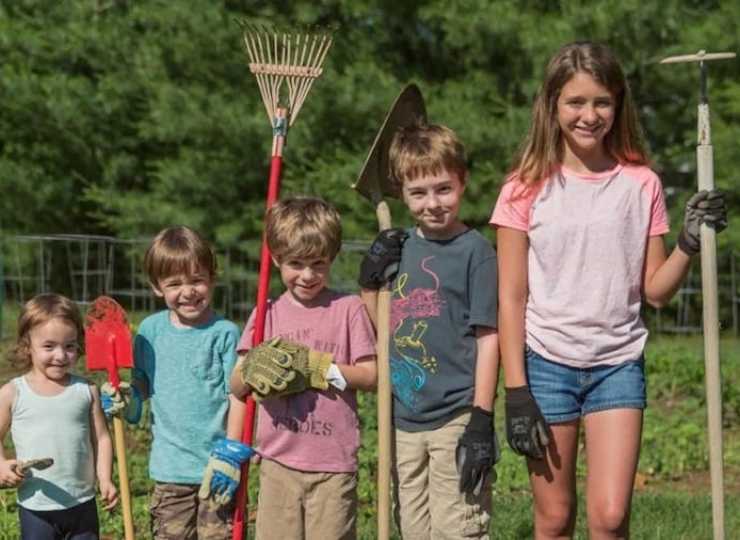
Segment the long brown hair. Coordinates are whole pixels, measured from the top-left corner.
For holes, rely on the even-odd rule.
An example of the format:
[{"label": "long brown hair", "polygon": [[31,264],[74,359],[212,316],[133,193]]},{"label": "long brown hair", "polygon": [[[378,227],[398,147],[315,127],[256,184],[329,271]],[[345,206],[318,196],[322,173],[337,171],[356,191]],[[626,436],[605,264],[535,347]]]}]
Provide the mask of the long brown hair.
[{"label": "long brown hair", "polygon": [[616,101],[614,124],[604,139],[605,151],[620,163],[646,164],[648,159],[630,90],[619,62],[608,47],[595,43],[583,41],[564,45],[548,63],[543,83],[534,102],[530,130],[512,167],[511,176],[529,187],[548,177],[563,161],[563,143],[557,119],[557,102],[563,86],[578,72],[587,73],[599,83],[608,89]]}]

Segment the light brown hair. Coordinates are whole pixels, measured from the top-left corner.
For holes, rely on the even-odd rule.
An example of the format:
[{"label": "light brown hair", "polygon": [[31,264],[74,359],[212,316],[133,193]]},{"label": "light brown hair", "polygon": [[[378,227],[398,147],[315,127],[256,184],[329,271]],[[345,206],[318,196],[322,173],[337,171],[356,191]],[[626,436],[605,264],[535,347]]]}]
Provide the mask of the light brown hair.
[{"label": "light brown hair", "polygon": [[400,190],[404,182],[428,175],[436,175],[446,170],[457,175],[460,182],[465,183],[467,179],[467,166],[465,150],[463,145],[453,130],[443,125],[431,124],[418,124],[401,128],[396,132],[389,150],[390,173],[396,189]]},{"label": "light brown hair", "polygon": [[563,143],[557,119],[557,102],[563,87],[576,73],[585,73],[609,90],[616,101],[614,125],[604,139],[604,146],[607,153],[620,163],[646,164],[648,159],[630,90],[619,62],[609,48],[597,43],[582,41],[564,45],[547,65],[544,81],[534,102],[530,130],[513,165],[512,176],[527,186],[531,186],[545,179],[561,164],[563,157]]},{"label": "light brown hair", "polygon": [[332,205],[319,198],[298,196],[284,199],[275,203],[267,212],[265,233],[268,246],[272,255],[276,261],[281,262],[289,258],[301,259],[319,257],[325,257],[333,261],[341,247],[342,233],[340,215]]},{"label": "light brown hair", "polygon": [[82,319],[79,309],[75,302],[62,295],[51,293],[44,293],[36,296],[24,304],[17,321],[16,342],[8,353],[8,358],[12,365],[19,369],[29,369],[32,364],[30,332],[36,327],[54,319],[61,319],[77,330],[77,343],[81,353],[84,333]]},{"label": "light brown hair", "polygon": [[162,230],[153,239],[145,255],[144,266],[150,282],[155,287],[161,279],[180,274],[191,274],[197,272],[206,272],[212,280],[215,276],[217,268],[216,257],[210,244],[196,231],[186,226],[174,226]]}]

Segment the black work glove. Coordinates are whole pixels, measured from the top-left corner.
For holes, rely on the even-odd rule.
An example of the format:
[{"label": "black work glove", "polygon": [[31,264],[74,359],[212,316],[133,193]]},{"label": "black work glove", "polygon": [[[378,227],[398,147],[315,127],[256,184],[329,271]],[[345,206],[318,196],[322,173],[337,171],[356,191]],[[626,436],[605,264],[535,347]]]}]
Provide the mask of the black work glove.
[{"label": "black work glove", "polygon": [[493,425],[493,414],[475,406],[472,410],[470,420],[459,440],[456,450],[456,462],[457,470],[460,476],[459,485],[460,492],[478,496],[486,482],[488,475],[492,473],[492,482],[496,481],[496,473],[493,467],[500,459],[500,449]]},{"label": "black work glove", "polygon": [[537,459],[542,459],[550,439],[550,432],[549,427],[529,390],[528,386],[507,388],[505,402],[507,439],[510,446],[515,453]]},{"label": "black work glove", "polygon": [[691,257],[700,251],[700,224],[704,223],[713,228],[718,233],[727,228],[727,212],[724,194],[717,190],[701,190],[692,196],[686,204],[683,227],[678,236],[678,246],[685,253]]},{"label": "black work glove", "polygon": [[396,275],[401,257],[402,245],[408,237],[406,231],[400,228],[390,228],[379,233],[361,262],[358,282],[364,289],[378,290],[386,283],[391,282]]}]

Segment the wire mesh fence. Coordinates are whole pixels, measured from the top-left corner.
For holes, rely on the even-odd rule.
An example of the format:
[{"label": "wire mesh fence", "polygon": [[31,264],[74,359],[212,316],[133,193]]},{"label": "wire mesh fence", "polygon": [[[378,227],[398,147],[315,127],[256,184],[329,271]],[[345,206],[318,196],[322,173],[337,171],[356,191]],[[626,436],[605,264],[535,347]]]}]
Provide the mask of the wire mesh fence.
[{"label": "wire mesh fence", "polygon": [[[127,309],[136,312],[151,312],[161,306],[153,293],[143,270],[143,257],[150,238],[126,239],[98,235],[61,234],[57,235],[17,235],[0,237],[0,339],[9,307],[19,306],[36,294],[53,291],[66,295],[83,307],[102,294],[111,295]],[[251,311],[256,296],[259,244],[255,243],[225,248],[216,246],[219,270],[213,301],[214,309],[228,318],[240,322],[245,321]],[[682,287],[668,306],[660,310],[645,306],[644,315],[652,330],[662,333],[697,333],[702,331],[702,313],[700,268],[698,260],[692,267]],[[731,330],[737,336],[740,331],[740,251],[727,250],[718,256],[720,320],[723,330]],[[345,240],[339,254],[332,267],[331,287],[341,291],[357,292],[356,276],[362,254],[368,248],[369,240]],[[278,275],[274,275],[271,294],[278,295],[281,289]]]}]

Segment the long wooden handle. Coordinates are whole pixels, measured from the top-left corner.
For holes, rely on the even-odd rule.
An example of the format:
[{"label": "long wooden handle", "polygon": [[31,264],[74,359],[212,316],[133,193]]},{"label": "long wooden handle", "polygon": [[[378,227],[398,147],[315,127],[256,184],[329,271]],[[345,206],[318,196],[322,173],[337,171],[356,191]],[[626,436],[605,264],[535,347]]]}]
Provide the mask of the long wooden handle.
[{"label": "long wooden handle", "polygon": [[131,499],[127,469],[123,422],[119,416],[113,416],[113,422],[116,457],[118,465],[119,484],[124,525],[125,540],[134,540],[134,527],[132,513]]},{"label": "long wooden handle", "polygon": [[[377,483],[378,487],[377,515],[378,523],[377,536],[379,540],[388,540],[390,533],[390,499],[391,455],[392,450],[391,441],[392,420],[391,415],[391,392],[389,351],[391,296],[388,286],[384,286],[379,292],[377,303],[377,366],[378,374],[377,397],[378,451]],[[380,231],[391,228],[391,220],[389,207],[385,201],[381,201],[376,208],[376,212]]]},{"label": "long wooden handle", "polygon": [[[724,493],[723,476],[722,405],[719,348],[718,281],[717,272],[716,239],[714,230],[703,223],[700,228],[701,242],[702,297],[703,309],[704,352],[710,456],[710,472],[712,492],[713,539],[720,540],[725,539],[724,520]],[[699,104],[698,119],[699,143],[697,147],[697,165],[698,187],[701,191],[714,189],[713,163],[713,153],[709,120],[709,108],[707,103]]]}]

